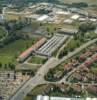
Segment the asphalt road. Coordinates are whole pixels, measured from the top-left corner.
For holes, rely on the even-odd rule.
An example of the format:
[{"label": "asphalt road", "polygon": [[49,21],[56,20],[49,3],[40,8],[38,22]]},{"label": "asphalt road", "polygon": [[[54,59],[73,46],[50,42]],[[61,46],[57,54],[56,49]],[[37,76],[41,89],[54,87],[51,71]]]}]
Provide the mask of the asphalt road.
[{"label": "asphalt road", "polygon": [[47,63],[42,66],[37,73],[36,76],[30,79],[29,78],[29,82],[28,80],[16,93],[9,99],[12,100],[23,100],[23,99],[27,94],[28,93],[34,88],[38,85],[41,84],[42,84],[47,82],[44,80],[44,75],[48,72],[49,68],[52,68],[47,66],[49,66],[57,62],[57,59],[53,58],[52,58],[50,59],[49,59]]}]

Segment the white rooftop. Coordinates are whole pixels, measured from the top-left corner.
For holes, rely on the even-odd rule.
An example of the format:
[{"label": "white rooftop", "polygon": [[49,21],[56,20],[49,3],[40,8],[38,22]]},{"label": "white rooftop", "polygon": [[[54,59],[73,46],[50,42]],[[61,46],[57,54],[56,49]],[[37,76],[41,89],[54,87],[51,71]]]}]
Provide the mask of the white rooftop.
[{"label": "white rooftop", "polygon": [[42,21],[46,20],[49,16],[47,15],[44,15],[40,16],[38,19],[37,17],[37,21]]},{"label": "white rooftop", "polygon": [[34,15],[30,15],[28,16],[27,14],[26,18],[32,18],[36,19],[40,16],[35,14]]},{"label": "white rooftop", "polygon": [[79,18],[79,21],[86,21],[88,19],[86,18]]},{"label": "white rooftop", "polygon": [[38,97],[37,95],[37,100],[41,100],[42,98],[42,96],[40,94]]},{"label": "white rooftop", "polygon": [[49,96],[44,96],[42,100],[49,100]]},{"label": "white rooftop", "polygon": [[68,11],[57,11],[56,14],[58,14],[69,15],[71,13]]},{"label": "white rooftop", "polygon": [[39,95],[38,97],[37,95],[37,100],[49,100],[49,96],[45,96]]},{"label": "white rooftop", "polygon": [[77,15],[74,15],[70,18],[75,20],[78,19],[80,16],[76,14]]},{"label": "white rooftop", "polygon": [[89,20],[94,22],[97,21],[97,19],[93,18],[92,18]]},{"label": "white rooftop", "polygon": [[50,100],[72,100],[70,98],[60,97],[51,97]]},{"label": "white rooftop", "polygon": [[[37,96],[37,100],[97,100],[97,98],[89,98],[88,96],[86,99],[84,98],[49,97],[49,96],[41,96],[41,95]],[[39,97],[39,98],[38,98]]]},{"label": "white rooftop", "polygon": [[74,21],[71,19],[66,19],[65,21],[64,19],[64,23],[66,23],[70,24]]},{"label": "white rooftop", "polygon": [[28,8],[32,8],[31,9],[36,7],[36,5],[31,6]]}]

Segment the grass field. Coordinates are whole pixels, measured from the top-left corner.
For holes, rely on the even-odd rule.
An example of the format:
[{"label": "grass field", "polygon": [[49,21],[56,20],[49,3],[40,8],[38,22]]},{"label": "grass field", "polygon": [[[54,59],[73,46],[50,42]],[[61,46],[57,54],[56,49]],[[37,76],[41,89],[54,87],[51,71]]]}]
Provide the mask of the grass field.
[{"label": "grass field", "polygon": [[29,63],[42,64],[44,64],[46,60],[46,58],[39,56],[32,56],[32,57],[29,61]]},{"label": "grass field", "polygon": [[78,40],[75,40],[73,39],[68,43],[67,48],[76,48],[78,43],[80,44],[82,43]]},{"label": "grass field", "polygon": [[[18,40],[8,45],[3,48],[0,48],[0,61],[2,64],[6,64],[10,62],[14,62],[15,60],[16,55],[17,56],[26,49],[28,48],[26,47],[30,47],[32,45],[33,39],[28,39],[30,40]],[[35,38],[34,39],[35,41]]]},{"label": "grass field", "polygon": [[81,46],[84,42],[79,39],[76,39],[72,38],[70,42],[68,44],[64,49],[64,50],[68,50],[77,48]]},{"label": "grass field", "polygon": [[42,93],[44,90],[45,92],[46,87],[47,89],[47,84],[44,84],[40,85],[34,88],[29,94],[34,95],[38,95]]},{"label": "grass field", "polygon": [[[28,96],[25,97],[24,100],[32,100],[33,97],[33,95],[36,96],[40,94],[44,91],[45,91],[46,87],[47,89],[47,84],[44,84],[40,85],[36,87],[29,93],[28,92]],[[33,99],[33,100],[37,100],[35,99]]]},{"label": "grass field", "polygon": [[34,72],[35,74],[37,71],[41,66],[41,65],[30,64],[26,63],[28,64],[23,63],[25,64],[19,64],[16,66],[16,70],[29,70]]}]

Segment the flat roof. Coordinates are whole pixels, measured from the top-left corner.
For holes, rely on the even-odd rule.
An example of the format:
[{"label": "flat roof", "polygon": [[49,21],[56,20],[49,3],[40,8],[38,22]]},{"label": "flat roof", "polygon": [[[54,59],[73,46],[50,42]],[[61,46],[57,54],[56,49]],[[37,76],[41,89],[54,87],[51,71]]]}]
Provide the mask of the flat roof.
[{"label": "flat roof", "polygon": [[69,29],[63,28],[59,30],[59,32],[63,32],[72,33],[77,33],[78,31],[78,29]]},{"label": "flat roof", "polygon": [[38,18],[37,17],[37,21],[43,21],[49,17],[48,15],[43,15]]},{"label": "flat roof", "polygon": [[94,22],[97,21],[97,19],[93,18],[92,18],[89,20]]},{"label": "flat roof", "polygon": [[68,19],[64,20],[64,23],[72,23],[74,21],[71,19]]},{"label": "flat roof", "polygon": [[38,97],[37,95],[37,100],[41,100],[42,98],[42,96],[40,94]]},{"label": "flat roof", "polygon": [[56,14],[60,14],[69,15],[71,13],[68,11],[57,11]]},{"label": "flat roof", "polygon": [[71,100],[71,98],[59,97],[51,97],[50,100]]},{"label": "flat roof", "polygon": [[76,20],[77,19],[81,16],[80,15],[76,15],[78,14],[74,15],[70,18]]},{"label": "flat roof", "polygon": [[[78,98],[74,97],[76,98],[69,97],[71,98],[67,97],[54,97],[44,96],[40,95],[39,98],[39,99],[38,99],[38,95],[37,98],[37,100],[78,100],[83,100],[85,99],[83,98]],[[97,100],[97,98],[91,98],[87,97],[85,100]],[[79,96],[78,95],[78,97],[79,97]],[[41,97],[42,98],[40,98],[40,97]]]},{"label": "flat roof", "polygon": [[27,16],[29,15],[25,16],[27,18],[35,18],[36,19],[40,16],[36,14],[32,15]]}]

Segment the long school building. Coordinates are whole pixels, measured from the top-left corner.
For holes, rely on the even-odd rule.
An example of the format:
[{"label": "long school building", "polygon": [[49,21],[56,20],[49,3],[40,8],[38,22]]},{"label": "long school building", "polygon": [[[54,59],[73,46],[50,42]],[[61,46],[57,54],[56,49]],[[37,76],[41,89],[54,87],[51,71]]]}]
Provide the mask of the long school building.
[{"label": "long school building", "polygon": [[32,53],[33,52],[46,42],[46,38],[43,38],[41,39],[37,42],[34,44],[29,48],[22,53],[20,55],[17,59],[18,62],[22,62],[28,58]]}]

